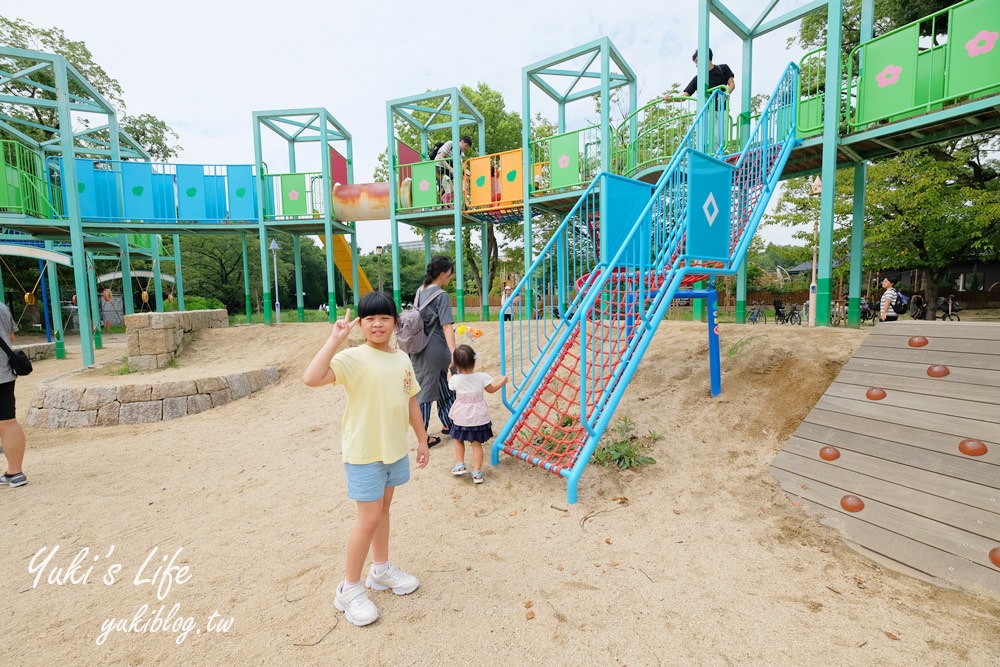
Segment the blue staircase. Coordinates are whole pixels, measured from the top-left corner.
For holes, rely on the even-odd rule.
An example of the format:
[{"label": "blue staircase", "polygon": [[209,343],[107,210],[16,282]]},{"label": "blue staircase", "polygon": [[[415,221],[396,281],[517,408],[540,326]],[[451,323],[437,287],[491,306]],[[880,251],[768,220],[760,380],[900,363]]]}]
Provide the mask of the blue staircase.
[{"label": "blue staircase", "polygon": [[567,478],[567,502],[576,503],[578,481],[678,289],[698,276],[734,274],[741,264],[796,140],[797,66],[791,63],[781,76],[757,124],[740,153],[724,157],[715,129],[724,126],[718,91],[709,98],[655,186],[606,173],[599,174],[547,242],[500,312],[516,316],[510,321],[500,320],[501,372],[511,377],[502,397],[512,414],[495,441],[490,458],[497,465],[501,452]]}]

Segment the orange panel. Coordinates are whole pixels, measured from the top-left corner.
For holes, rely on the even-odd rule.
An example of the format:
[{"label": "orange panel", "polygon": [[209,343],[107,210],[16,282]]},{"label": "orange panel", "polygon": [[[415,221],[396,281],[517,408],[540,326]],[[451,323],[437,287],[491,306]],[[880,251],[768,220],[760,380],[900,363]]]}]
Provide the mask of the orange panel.
[{"label": "orange panel", "polygon": [[500,154],[500,197],[501,201],[517,201],[523,199],[522,149],[511,151]]},{"label": "orange panel", "polygon": [[491,161],[490,156],[483,156],[469,159],[468,161],[470,176],[470,202],[472,206],[485,206],[491,204],[491,181],[490,167]]}]

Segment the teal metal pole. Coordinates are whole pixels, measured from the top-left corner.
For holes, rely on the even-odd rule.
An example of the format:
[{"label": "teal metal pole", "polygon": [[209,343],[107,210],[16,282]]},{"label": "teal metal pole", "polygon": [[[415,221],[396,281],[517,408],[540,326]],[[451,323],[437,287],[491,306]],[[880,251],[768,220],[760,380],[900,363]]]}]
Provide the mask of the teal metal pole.
[{"label": "teal metal pole", "polygon": [[246,322],[252,324],[252,311],[251,290],[249,274],[248,255],[248,245],[246,232],[242,232],[242,256],[245,300]]},{"label": "teal metal pole", "polygon": [[832,264],[835,196],[836,191],[837,151],[839,140],[841,73],[841,52],[843,9],[842,0],[828,0],[827,59],[825,79],[824,122],[822,153],[822,180],[824,184],[821,194],[821,207],[819,225],[816,314],[816,326],[827,326],[829,321],[832,284]]},{"label": "teal metal pole", "polygon": [[[698,83],[697,98],[697,108],[699,112],[705,105],[707,100],[709,51],[710,47],[710,0],[698,0],[698,50],[699,56],[697,66]],[[692,321],[702,321],[705,316],[705,306],[703,299],[692,299]],[[699,136],[697,139],[699,148],[704,152],[712,154],[710,137]],[[704,280],[694,284],[693,288],[697,290],[703,289],[705,285]]]},{"label": "teal metal pole", "polygon": [[304,309],[301,252],[301,243],[300,236],[296,234],[293,238],[294,272],[296,291],[296,303],[299,322],[305,322]]},{"label": "teal metal pole", "polygon": [[[402,308],[400,281],[400,267],[398,249],[399,235],[397,213],[398,204],[397,189],[400,180],[397,168],[397,145],[394,126],[395,111],[393,105],[387,102],[386,107],[387,137],[387,158],[390,200],[390,228],[392,252],[392,294],[398,310]],[[421,130],[420,137],[421,144],[418,148],[422,156],[426,158],[426,133]]]},{"label": "teal metal pole", "polygon": [[262,150],[260,130],[260,121],[255,115],[253,128],[255,149],[255,157],[257,173],[258,201],[258,230],[263,308],[263,320],[265,324],[272,324],[272,295],[270,291],[270,284],[268,254],[268,232],[265,221],[265,187],[269,187],[263,172]]},{"label": "teal metal pole", "polygon": [[100,308],[96,277],[96,270],[92,258],[88,254],[87,266],[88,290],[84,293],[83,298],[78,297],[78,307],[85,298],[90,304],[91,310],[95,315],[94,340],[96,349],[102,349],[102,328],[104,323],[100,313]]},{"label": "teal metal pole", "polygon": [[70,186],[63,188],[70,231],[70,238],[75,290],[78,296],[78,319],[80,330],[81,354],[83,366],[93,366],[95,361],[90,303],[86,296],[88,291],[86,261],[79,197],[76,186],[77,180],[73,139],[73,124],[69,106],[69,89],[66,59],[58,56],[53,65],[56,83],[60,137],[60,150],[63,157],[63,182]]},{"label": "teal metal pole", "polygon": [[119,244],[121,255],[120,269],[121,275],[123,305],[124,313],[128,315],[134,314],[134,301],[132,297],[131,258],[128,234],[119,234]]},{"label": "teal metal pole", "polygon": [[[47,263],[49,297],[55,341],[55,349],[56,359],[65,359],[66,354],[64,338],[65,334],[62,316],[61,297],[58,282],[58,264],[48,260]],[[45,240],[45,248],[51,252],[54,248],[54,242]],[[2,294],[2,287],[0,287],[0,294]]]},{"label": "teal metal pole", "polygon": [[164,304],[162,278],[162,261],[159,235],[152,235],[154,256],[153,265],[153,276],[156,308],[156,312],[164,312]]},{"label": "teal metal pole", "polygon": [[849,292],[847,319],[848,326],[860,326],[860,300],[863,272],[862,267],[864,239],[864,217],[866,198],[866,180],[867,168],[865,162],[857,162],[854,168],[854,187],[853,216],[851,234]]},{"label": "teal metal pole", "polygon": [[482,286],[481,291],[481,320],[485,322],[490,320],[489,309],[490,277],[488,238],[488,223],[484,222],[481,227],[481,282]]},{"label": "teal metal pole", "polygon": [[183,281],[182,274],[182,266],[180,238],[178,234],[173,234],[173,239],[175,278],[175,288],[174,290],[177,300],[178,311],[184,311],[185,307]]}]

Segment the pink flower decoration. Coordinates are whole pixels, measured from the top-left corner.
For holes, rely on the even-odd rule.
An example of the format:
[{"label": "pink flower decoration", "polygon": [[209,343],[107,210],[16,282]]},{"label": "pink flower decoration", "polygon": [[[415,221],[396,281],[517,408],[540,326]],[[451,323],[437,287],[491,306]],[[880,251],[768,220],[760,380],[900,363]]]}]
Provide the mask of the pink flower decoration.
[{"label": "pink flower decoration", "polygon": [[289,200],[293,201],[297,201],[300,195],[300,194],[297,190],[293,190],[288,193],[288,196]]},{"label": "pink flower decoration", "polygon": [[428,181],[427,180],[423,180],[419,183],[418,187],[422,192],[426,192],[428,190],[430,186]]},{"label": "pink flower decoration", "polygon": [[974,57],[990,52],[994,47],[997,41],[1000,37],[1000,33],[983,30],[973,37],[965,46],[969,56]]},{"label": "pink flower decoration", "polygon": [[564,169],[569,166],[570,159],[568,155],[562,155],[558,161],[558,166]]},{"label": "pink flower decoration", "polygon": [[879,88],[884,88],[896,84],[903,69],[902,67],[889,64],[876,77]]}]

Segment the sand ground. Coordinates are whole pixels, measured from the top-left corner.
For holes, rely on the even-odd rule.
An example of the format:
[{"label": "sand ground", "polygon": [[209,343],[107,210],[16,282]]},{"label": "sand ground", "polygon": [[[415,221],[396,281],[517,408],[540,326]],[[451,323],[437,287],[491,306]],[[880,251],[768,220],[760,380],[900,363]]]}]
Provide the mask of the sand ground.
[{"label": "sand ground", "polygon": [[[331,605],[355,508],[346,497],[339,448],[343,390],[305,388],[300,372],[328,334],[328,324],[255,325],[203,332],[179,360],[179,367],[157,373],[114,377],[101,367],[67,381],[84,384],[202,377],[278,363],[281,382],[249,398],[204,413],[154,425],[64,430],[28,429],[27,487],[0,490],[4,528],[0,551],[6,601],[0,607],[0,663],[15,665],[578,665],[651,665],[1000,666],[1000,600],[987,595],[945,589],[893,572],[857,553],[788,500],[766,470],[769,462],[866,335],[868,330],[722,325],[723,394],[709,398],[706,329],[698,324],[670,322],[662,326],[616,415],[633,419],[640,434],[653,430],[663,436],[648,452],[657,463],[633,472],[590,465],[581,480],[579,503],[569,506],[561,479],[505,457],[480,486],[449,474],[454,458],[449,441],[431,450],[431,463],[397,491],[393,507],[392,560],[421,578],[421,587],[410,596],[372,593],[383,617],[370,628],[353,628]],[[67,361],[38,361],[35,373],[18,381],[19,414],[24,418],[35,383],[79,368],[79,352],[70,343]],[[496,324],[484,324],[485,335],[474,342],[484,371],[498,373]],[[98,353],[98,363],[112,365],[125,354],[124,337],[111,335]],[[504,417],[497,397],[491,397],[497,423]]]}]

